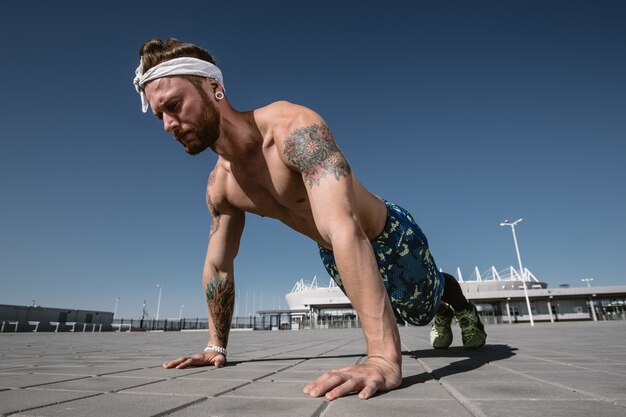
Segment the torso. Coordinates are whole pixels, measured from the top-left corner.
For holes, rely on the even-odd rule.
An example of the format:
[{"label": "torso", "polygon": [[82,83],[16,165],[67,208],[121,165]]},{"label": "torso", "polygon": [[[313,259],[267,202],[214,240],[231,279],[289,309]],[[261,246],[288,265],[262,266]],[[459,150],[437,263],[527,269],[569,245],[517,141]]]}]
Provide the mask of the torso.
[{"label": "torso", "polygon": [[[245,158],[245,164],[233,164],[220,156],[211,175],[207,189],[207,195],[218,210],[223,209],[234,209],[276,219],[293,229],[309,237],[321,245],[330,249],[330,245],[320,235],[316,228],[302,174],[288,166],[281,157],[275,138],[286,138],[290,131],[286,121],[298,116],[291,113],[309,110],[303,107],[283,102],[279,102],[255,111],[254,116],[262,136],[262,144],[251,151]],[[383,230],[386,218],[386,207],[382,200],[372,194],[351,173],[355,192],[358,215],[365,233],[372,240]]]}]

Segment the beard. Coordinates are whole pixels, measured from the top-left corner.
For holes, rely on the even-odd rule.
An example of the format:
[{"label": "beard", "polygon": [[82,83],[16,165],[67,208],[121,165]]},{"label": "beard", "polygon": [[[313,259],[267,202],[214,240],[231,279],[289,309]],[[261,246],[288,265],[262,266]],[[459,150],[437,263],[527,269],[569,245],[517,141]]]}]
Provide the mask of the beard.
[{"label": "beard", "polygon": [[199,90],[203,101],[203,112],[199,117],[195,127],[190,128],[182,134],[186,136],[183,144],[187,153],[191,155],[196,155],[215,144],[220,135],[220,116],[214,104],[213,104],[204,90]]}]

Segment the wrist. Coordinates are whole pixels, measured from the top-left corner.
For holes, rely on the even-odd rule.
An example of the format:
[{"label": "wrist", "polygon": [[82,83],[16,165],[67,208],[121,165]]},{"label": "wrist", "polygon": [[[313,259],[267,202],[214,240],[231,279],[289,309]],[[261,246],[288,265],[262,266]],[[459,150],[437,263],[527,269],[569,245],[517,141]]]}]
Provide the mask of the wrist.
[{"label": "wrist", "polygon": [[369,363],[370,360],[377,361],[382,361],[390,365],[400,367],[402,366],[402,355],[391,354],[381,354],[369,353],[366,359]]},{"label": "wrist", "polygon": [[205,347],[204,352],[211,351],[219,353],[225,356],[227,356],[227,352],[226,348],[219,346],[211,344],[210,344]]},{"label": "wrist", "polygon": [[378,344],[374,346],[368,348],[368,358],[378,358],[383,360],[391,364],[398,365],[400,366],[402,362],[402,353],[400,348],[399,343],[389,343],[386,345],[382,344]]}]

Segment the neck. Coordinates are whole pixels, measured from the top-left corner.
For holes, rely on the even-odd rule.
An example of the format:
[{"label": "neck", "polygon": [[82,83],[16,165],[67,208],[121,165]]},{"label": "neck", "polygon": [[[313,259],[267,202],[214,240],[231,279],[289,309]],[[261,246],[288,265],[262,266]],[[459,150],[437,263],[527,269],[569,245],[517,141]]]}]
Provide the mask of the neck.
[{"label": "neck", "polygon": [[253,111],[244,112],[240,112],[227,105],[220,109],[220,136],[211,149],[218,155],[231,162],[243,161],[248,159],[249,155],[261,146],[263,138],[255,120]]}]

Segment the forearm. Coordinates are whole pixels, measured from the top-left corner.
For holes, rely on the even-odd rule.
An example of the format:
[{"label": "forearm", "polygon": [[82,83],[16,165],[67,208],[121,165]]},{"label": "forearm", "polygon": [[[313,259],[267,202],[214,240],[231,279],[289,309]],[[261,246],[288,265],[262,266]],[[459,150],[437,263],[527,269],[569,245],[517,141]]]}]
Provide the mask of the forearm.
[{"label": "forearm", "polygon": [[401,364],[400,339],[398,329],[388,296],[384,287],[371,245],[364,235],[356,234],[356,238],[350,233],[334,236],[332,243],[333,250],[338,269],[346,292],[353,306],[359,315],[367,346],[368,356],[380,356],[396,364]]},{"label": "forearm", "polygon": [[233,311],[235,295],[234,280],[230,277],[222,277],[217,274],[204,279],[204,287],[207,304],[209,328],[209,344],[223,347],[227,346]]}]

